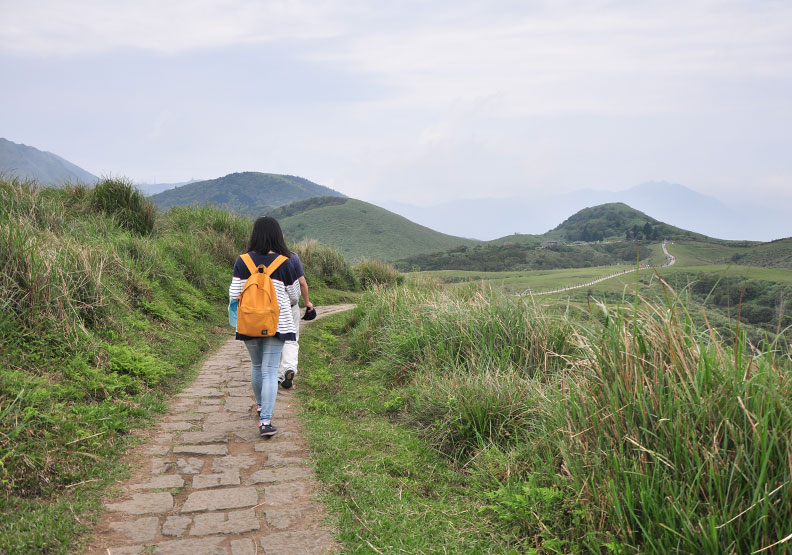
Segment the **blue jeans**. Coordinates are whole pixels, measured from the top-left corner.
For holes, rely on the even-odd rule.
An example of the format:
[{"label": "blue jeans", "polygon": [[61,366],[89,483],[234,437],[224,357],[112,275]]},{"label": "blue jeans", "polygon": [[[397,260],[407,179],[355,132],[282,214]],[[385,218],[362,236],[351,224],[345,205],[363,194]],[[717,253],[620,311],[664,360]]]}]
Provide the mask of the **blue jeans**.
[{"label": "blue jeans", "polygon": [[274,337],[262,337],[243,341],[250,355],[252,365],[251,382],[257,405],[261,406],[260,421],[270,423],[278,389],[277,373],[284,341]]}]

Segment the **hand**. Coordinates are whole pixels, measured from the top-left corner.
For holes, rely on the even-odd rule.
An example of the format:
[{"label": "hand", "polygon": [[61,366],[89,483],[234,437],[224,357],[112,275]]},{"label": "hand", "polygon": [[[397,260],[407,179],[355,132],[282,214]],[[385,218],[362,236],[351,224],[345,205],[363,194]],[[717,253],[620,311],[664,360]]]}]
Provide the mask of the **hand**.
[{"label": "hand", "polygon": [[313,310],[314,309],[314,305],[310,301],[306,301],[305,303],[305,307],[309,310]]}]

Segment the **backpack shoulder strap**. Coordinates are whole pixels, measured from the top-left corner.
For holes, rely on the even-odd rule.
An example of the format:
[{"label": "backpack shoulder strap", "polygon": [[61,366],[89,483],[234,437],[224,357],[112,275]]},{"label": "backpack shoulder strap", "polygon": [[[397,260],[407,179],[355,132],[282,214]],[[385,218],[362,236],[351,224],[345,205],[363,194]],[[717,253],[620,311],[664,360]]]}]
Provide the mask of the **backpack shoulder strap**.
[{"label": "backpack shoulder strap", "polygon": [[267,276],[271,276],[273,272],[285,262],[288,258],[282,255],[279,255],[266,269]]},{"label": "backpack shoulder strap", "polygon": [[251,276],[258,271],[249,253],[245,253],[239,256],[245,264],[251,275]]}]

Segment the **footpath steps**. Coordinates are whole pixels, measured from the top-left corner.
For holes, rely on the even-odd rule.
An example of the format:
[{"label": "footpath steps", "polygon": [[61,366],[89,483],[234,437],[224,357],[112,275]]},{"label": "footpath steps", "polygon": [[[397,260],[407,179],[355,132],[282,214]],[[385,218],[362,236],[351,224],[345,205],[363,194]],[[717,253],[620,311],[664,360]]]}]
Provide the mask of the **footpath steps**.
[{"label": "footpath steps", "polygon": [[[324,525],[325,513],[315,499],[316,483],[309,461],[309,452],[296,416],[300,406],[293,389],[279,390],[273,420],[280,433],[268,440],[260,439],[251,387],[249,358],[243,342],[230,339],[203,364],[194,383],[172,400],[168,413],[153,430],[147,443],[128,455],[134,470],[130,479],[119,485],[120,494],[105,503],[107,509],[94,531],[94,540],[88,547],[88,553],[112,555],[155,554],[169,555],[188,554],[274,555],[328,553],[338,549],[331,530]],[[317,307],[318,317],[349,309],[354,305]],[[299,375],[294,386],[299,387]]]}]

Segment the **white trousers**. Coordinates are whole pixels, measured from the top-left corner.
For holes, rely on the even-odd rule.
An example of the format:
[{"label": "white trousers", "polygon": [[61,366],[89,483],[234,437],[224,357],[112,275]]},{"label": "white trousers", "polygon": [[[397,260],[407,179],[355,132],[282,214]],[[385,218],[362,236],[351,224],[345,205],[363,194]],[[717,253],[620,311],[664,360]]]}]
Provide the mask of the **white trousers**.
[{"label": "white trousers", "polygon": [[292,341],[290,340],[284,342],[283,349],[281,355],[278,371],[278,381],[283,381],[286,370],[292,370],[296,376],[297,373],[299,346],[300,310],[299,303],[292,307],[292,313],[297,331],[297,340]]}]

